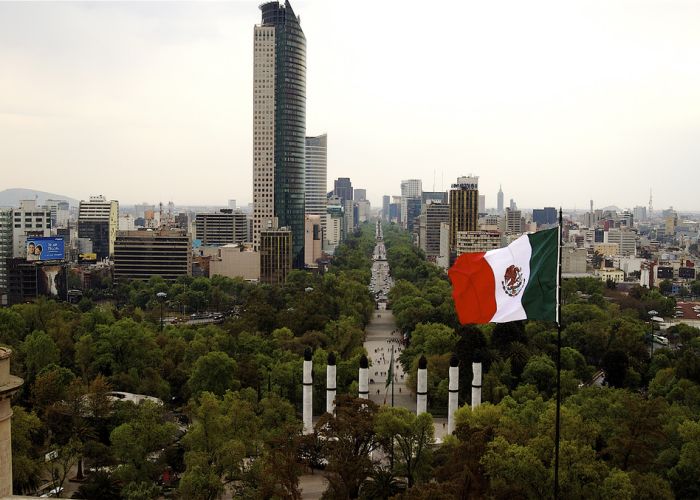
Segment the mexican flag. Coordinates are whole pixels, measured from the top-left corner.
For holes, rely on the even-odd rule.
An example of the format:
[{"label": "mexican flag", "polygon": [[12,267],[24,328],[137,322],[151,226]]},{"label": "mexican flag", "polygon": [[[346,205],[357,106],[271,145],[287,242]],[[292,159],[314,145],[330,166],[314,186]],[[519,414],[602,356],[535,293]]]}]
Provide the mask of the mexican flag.
[{"label": "mexican flag", "polygon": [[477,253],[467,253],[460,255],[448,273],[452,284],[455,309],[462,324],[474,323],[478,324],[491,322],[500,323],[526,319],[557,321],[558,283],[559,227],[521,236],[505,248]]}]

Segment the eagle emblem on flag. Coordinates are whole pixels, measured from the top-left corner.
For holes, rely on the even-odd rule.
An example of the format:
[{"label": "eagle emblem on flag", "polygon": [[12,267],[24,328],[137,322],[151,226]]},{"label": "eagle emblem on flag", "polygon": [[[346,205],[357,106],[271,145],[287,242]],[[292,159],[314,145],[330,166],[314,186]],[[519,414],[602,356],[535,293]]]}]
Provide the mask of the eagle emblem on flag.
[{"label": "eagle emblem on flag", "polygon": [[503,280],[500,282],[505,293],[510,297],[514,297],[522,291],[525,285],[525,280],[521,268],[511,264],[505,271]]}]

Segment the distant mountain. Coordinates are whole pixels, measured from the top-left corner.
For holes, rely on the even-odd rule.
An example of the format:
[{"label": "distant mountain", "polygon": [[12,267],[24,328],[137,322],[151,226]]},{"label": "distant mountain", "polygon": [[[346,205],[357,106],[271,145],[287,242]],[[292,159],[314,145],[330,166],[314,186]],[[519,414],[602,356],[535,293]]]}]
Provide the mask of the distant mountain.
[{"label": "distant mountain", "polygon": [[45,204],[46,200],[50,199],[67,200],[71,206],[78,206],[79,201],[63,195],[52,193],[28,189],[18,188],[13,188],[0,191],[0,207],[18,207],[21,200],[32,200],[36,198],[38,205]]}]

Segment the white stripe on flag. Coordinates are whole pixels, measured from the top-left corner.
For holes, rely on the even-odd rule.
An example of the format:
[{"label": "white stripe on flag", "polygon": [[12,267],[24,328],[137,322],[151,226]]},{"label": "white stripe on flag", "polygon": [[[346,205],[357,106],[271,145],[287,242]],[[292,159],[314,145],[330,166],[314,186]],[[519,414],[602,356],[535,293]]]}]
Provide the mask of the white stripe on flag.
[{"label": "white stripe on flag", "polygon": [[[497,310],[491,321],[496,322],[506,322],[526,319],[526,314],[521,302],[525,287],[529,281],[530,273],[530,260],[532,252],[529,239],[526,234],[513,241],[508,247],[487,252],[484,257],[489,264],[494,274]],[[521,269],[524,282],[518,294],[512,297],[506,293],[502,284],[507,268],[513,264]]]}]

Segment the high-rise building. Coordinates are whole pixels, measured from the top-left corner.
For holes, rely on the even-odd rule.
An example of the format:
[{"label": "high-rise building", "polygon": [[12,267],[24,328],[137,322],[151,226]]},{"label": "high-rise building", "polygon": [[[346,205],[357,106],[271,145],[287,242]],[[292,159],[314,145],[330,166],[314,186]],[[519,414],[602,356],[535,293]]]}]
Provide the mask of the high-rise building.
[{"label": "high-rise building", "polygon": [[12,256],[16,258],[25,258],[27,255],[27,239],[34,237],[47,237],[51,236],[51,211],[45,207],[36,206],[36,200],[21,200],[19,209],[13,209]]},{"label": "high-rise building", "polygon": [[633,210],[633,216],[634,220],[638,223],[642,221],[646,221],[647,219],[647,208],[644,206],[635,206]]},{"label": "high-rise building", "polygon": [[50,210],[51,216],[51,224],[52,228],[65,227],[67,226],[69,220],[70,210],[69,202],[62,200],[46,199],[46,207]]},{"label": "high-rise building", "polygon": [[502,247],[501,233],[497,231],[486,231],[479,230],[475,231],[457,231],[455,251],[457,256],[464,253],[485,252]]},{"label": "high-rise building", "polygon": [[390,220],[390,196],[386,195],[385,194],[382,198],[382,219],[387,222]]},{"label": "high-rise building", "polygon": [[407,202],[408,198],[415,198],[422,199],[422,181],[419,179],[410,179],[401,181],[401,222],[403,227],[407,229],[409,215],[407,208]]},{"label": "high-rise building", "polygon": [[6,305],[8,280],[7,259],[13,257],[13,226],[12,209],[4,209],[0,208],[0,306]]},{"label": "high-rise building", "polygon": [[353,200],[353,193],[354,195],[352,184],[350,178],[339,178],[334,181],[334,186],[333,195],[339,197],[343,206],[345,206],[345,202],[349,200]]},{"label": "high-rise building", "polygon": [[366,201],[366,189],[355,188],[354,191],[354,200],[357,201]]},{"label": "high-rise building", "polygon": [[449,194],[450,218],[450,247],[453,251],[456,245],[457,231],[474,231],[478,230],[478,176],[464,176],[458,178],[456,183],[452,184]]},{"label": "high-rise building", "polygon": [[539,226],[548,225],[556,225],[558,222],[557,210],[553,207],[545,207],[542,209],[533,209],[533,213],[532,220],[534,222]]},{"label": "high-rise building", "polygon": [[406,212],[406,228],[409,232],[413,232],[415,226],[416,218],[420,216],[421,212],[421,197],[411,197],[405,198]]},{"label": "high-rise building", "polygon": [[511,211],[513,211],[517,210],[517,205],[513,198],[510,199],[509,207]]},{"label": "high-rise building", "polygon": [[323,230],[324,234],[323,251],[330,254],[334,253],[335,249],[342,240],[344,232],[344,218],[343,209],[338,198],[335,196],[329,199],[329,203],[327,209],[327,213],[323,221]]},{"label": "high-rise building", "polygon": [[260,282],[270,284],[284,284],[287,276],[292,267],[292,232],[284,228],[279,229],[267,229],[260,232]]},{"label": "high-rise building", "polygon": [[232,210],[236,210],[236,200],[234,199],[229,199],[228,202],[228,208]]},{"label": "high-rise building", "polygon": [[99,260],[110,256],[114,254],[114,247],[118,229],[119,219],[118,220],[119,208],[118,201],[114,200],[107,201],[105,196],[91,196],[88,201],[81,201],[79,205],[78,224],[78,237],[92,240],[93,251]]},{"label": "high-rise building", "polygon": [[195,238],[201,241],[203,245],[221,245],[245,242],[248,236],[248,222],[246,214],[228,209],[222,209],[218,212],[208,213],[200,213],[196,214],[195,223]]},{"label": "high-rise building", "polygon": [[499,190],[497,194],[497,211],[499,215],[502,215],[504,211],[504,195],[502,189],[502,188],[499,184]]},{"label": "high-rise building", "polygon": [[303,267],[304,256],[305,152],[306,122],[306,40],[298,20],[288,0],[282,5],[276,1],[264,3],[260,7],[262,14],[262,22],[254,27],[254,105],[253,200],[253,238],[255,247],[259,248],[261,231],[276,227],[286,226],[291,230],[293,260],[295,267]]},{"label": "high-rise building", "polygon": [[506,212],[505,216],[503,220],[504,228],[504,232],[507,234],[519,234],[524,232],[524,221],[520,210],[515,210],[510,208],[506,208]]},{"label": "high-rise building", "polygon": [[478,211],[481,215],[486,213],[486,204],[485,195],[479,195],[478,202]]},{"label": "high-rise building", "polygon": [[159,276],[171,283],[181,276],[190,276],[192,267],[191,262],[190,238],[184,230],[137,230],[119,232],[115,241],[114,260],[114,278],[116,282],[123,282],[133,280],[147,280],[152,276]]},{"label": "high-rise building", "polygon": [[327,198],[326,194],[327,182],[327,134],[313,137],[306,137],[306,147],[305,160],[306,164],[305,177],[305,213],[308,215],[324,215],[326,211]]},{"label": "high-rise building", "polygon": [[440,227],[442,223],[450,222],[450,214],[449,205],[445,203],[437,203],[431,202],[426,205],[426,239],[424,247],[427,256],[432,257],[437,257],[440,253]]}]

